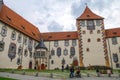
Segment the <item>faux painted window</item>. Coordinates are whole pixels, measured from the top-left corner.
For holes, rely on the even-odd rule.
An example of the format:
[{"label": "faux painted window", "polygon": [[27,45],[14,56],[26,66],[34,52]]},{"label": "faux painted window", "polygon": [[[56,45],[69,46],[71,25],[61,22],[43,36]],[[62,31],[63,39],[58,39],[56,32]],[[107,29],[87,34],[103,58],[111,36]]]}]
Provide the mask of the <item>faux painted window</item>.
[{"label": "faux painted window", "polygon": [[76,48],[72,47],[70,49],[70,56],[74,56],[75,54],[75,49]]},{"label": "faux painted window", "polygon": [[11,39],[14,40],[16,39],[16,32],[14,30],[11,35]]},{"label": "faux painted window", "polygon": [[0,52],[4,50],[4,45],[6,44],[2,41],[4,40],[0,41]]},{"label": "faux painted window", "polygon": [[61,47],[57,48],[57,56],[60,57],[61,55],[61,48],[59,48]]},{"label": "faux painted window", "polygon": [[65,48],[63,53],[65,56],[68,55],[68,50]]},{"label": "faux painted window", "polygon": [[119,42],[117,42],[117,37],[113,37],[112,40],[112,44],[115,45]]},{"label": "faux painted window", "polygon": [[80,21],[80,26],[85,27],[85,20],[81,20],[83,21]]},{"label": "faux painted window", "polygon": [[55,54],[55,52],[52,48],[51,52],[51,56],[54,56]]},{"label": "faux painted window", "polygon": [[27,45],[27,37],[24,37],[23,40],[23,44]]},{"label": "faux painted window", "polygon": [[26,48],[24,51],[24,56],[27,57],[28,56],[28,52]]},{"label": "faux painted window", "polygon": [[95,28],[94,21],[92,20],[88,20],[87,23],[87,29],[90,30],[95,30]]},{"label": "faux painted window", "polygon": [[17,65],[20,65],[21,63],[21,61],[19,57],[17,60]]},{"label": "faux painted window", "polygon": [[18,49],[18,55],[21,56],[22,54],[23,49],[21,45],[20,45]]},{"label": "faux painted window", "polygon": [[72,46],[76,46],[77,42],[76,44],[76,40],[72,40]]},{"label": "faux painted window", "polygon": [[18,36],[18,42],[21,43],[22,41],[22,35],[20,33]]},{"label": "faux painted window", "polygon": [[14,59],[16,55],[16,44],[12,43],[9,45],[8,57],[11,59],[11,62],[13,58]]},{"label": "faux painted window", "polygon": [[32,49],[32,45],[33,43],[32,39],[29,39],[28,44],[28,49],[31,53]]},{"label": "faux painted window", "polygon": [[54,46],[57,47],[58,47],[58,41],[54,41]]},{"label": "faux painted window", "polygon": [[119,54],[120,52],[120,46],[119,48]]},{"label": "faux painted window", "polygon": [[5,25],[2,27],[1,34],[4,38],[7,34],[7,27]]},{"label": "faux painted window", "polygon": [[69,46],[69,40],[65,40],[64,44],[65,46]]}]

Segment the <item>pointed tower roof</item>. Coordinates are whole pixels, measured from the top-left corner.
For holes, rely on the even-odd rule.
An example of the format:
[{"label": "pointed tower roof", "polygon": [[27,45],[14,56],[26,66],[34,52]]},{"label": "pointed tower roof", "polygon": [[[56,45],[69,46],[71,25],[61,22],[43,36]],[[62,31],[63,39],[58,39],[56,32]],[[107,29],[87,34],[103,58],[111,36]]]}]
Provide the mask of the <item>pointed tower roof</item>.
[{"label": "pointed tower roof", "polygon": [[90,19],[105,19],[102,17],[97,15],[90,10],[88,6],[87,5],[84,11],[81,16],[80,16],[76,19],[78,20],[88,19],[86,20]]},{"label": "pointed tower roof", "polygon": [[40,40],[39,44],[34,48],[37,49],[46,49],[47,50],[46,46],[44,44],[43,40]]}]

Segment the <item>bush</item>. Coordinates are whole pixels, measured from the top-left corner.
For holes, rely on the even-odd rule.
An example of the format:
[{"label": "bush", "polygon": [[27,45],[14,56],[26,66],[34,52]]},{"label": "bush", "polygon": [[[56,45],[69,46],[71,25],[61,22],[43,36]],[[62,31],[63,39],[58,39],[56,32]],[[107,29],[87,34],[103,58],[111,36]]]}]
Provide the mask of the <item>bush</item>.
[{"label": "bush", "polygon": [[112,71],[112,68],[105,66],[95,65],[90,66],[86,67],[91,70],[97,70],[95,69],[104,70],[111,69]]}]

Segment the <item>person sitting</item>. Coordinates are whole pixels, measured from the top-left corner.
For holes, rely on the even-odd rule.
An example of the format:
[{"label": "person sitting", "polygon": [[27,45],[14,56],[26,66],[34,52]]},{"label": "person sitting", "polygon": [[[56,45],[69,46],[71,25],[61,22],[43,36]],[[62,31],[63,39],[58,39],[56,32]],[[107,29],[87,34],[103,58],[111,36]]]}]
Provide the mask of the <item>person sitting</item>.
[{"label": "person sitting", "polygon": [[76,77],[80,77],[81,78],[80,68],[79,67],[76,71]]}]

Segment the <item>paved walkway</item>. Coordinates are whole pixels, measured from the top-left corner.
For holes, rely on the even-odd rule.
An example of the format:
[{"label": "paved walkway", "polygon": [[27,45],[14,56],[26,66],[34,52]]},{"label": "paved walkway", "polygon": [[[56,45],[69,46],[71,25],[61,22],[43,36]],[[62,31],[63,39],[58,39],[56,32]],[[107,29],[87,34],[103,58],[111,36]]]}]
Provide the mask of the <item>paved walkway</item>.
[{"label": "paved walkway", "polygon": [[120,80],[120,78],[118,77],[106,77],[108,76],[104,77],[85,77],[79,78],[75,78],[69,79],[71,78],[67,79],[55,79],[42,77],[29,76],[27,75],[15,74],[3,72],[0,72],[0,76],[2,77],[15,78],[13,79],[24,80]]}]

